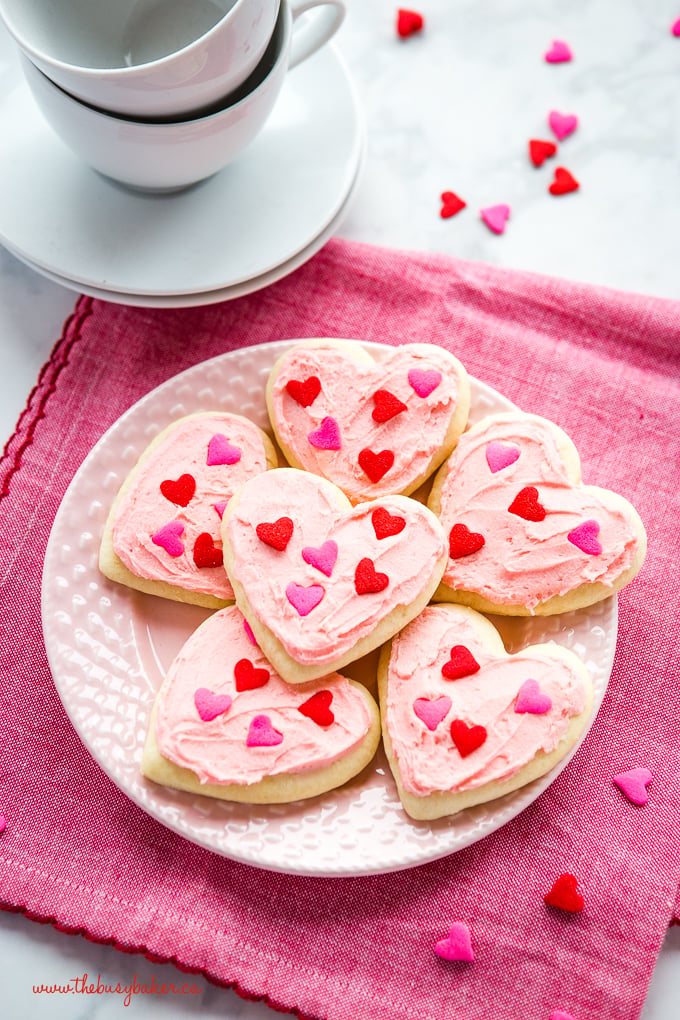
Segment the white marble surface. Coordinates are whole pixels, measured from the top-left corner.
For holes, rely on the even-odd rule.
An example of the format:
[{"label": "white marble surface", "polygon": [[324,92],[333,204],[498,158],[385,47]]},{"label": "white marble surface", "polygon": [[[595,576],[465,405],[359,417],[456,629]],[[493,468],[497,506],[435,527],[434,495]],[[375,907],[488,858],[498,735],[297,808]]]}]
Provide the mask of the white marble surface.
[{"label": "white marble surface", "polygon": [[[424,33],[401,42],[395,33],[396,6],[384,0],[349,0],[349,14],[336,43],[350,67],[368,121],[368,155],[364,175],[340,236],[388,246],[435,251],[645,293],[680,299],[678,240],[680,236],[680,40],[670,35],[670,25],[680,14],[679,0],[485,0],[425,0],[410,5],[426,15]],[[63,984],[88,972],[88,980],[127,985],[132,981],[187,981],[179,972],[31,923],[17,915],[0,914],[1,1015],[9,1020],[46,1016],[60,1020],[100,1020],[121,1015],[177,1018],[196,1014],[244,1020],[268,1020],[273,1014],[266,1006],[243,1002],[235,994],[205,984],[200,995],[133,998],[126,1010],[121,996],[34,995],[33,984]],[[0,248],[0,432],[9,437],[37,374],[73,305],[74,293],[46,281]],[[670,929],[648,993],[644,1020],[678,1020],[680,1008],[680,928]],[[579,115],[579,130],[560,145],[559,157],[536,170],[527,159],[528,138],[551,138],[545,119],[550,108]],[[513,211],[504,236],[495,236],[479,221],[480,207],[508,202]],[[546,192],[555,165],[566,165],[582,184],[579,193],[555,199]],[[452,189],[468,202],[468,209],[448,221],[439,217],[439,194]],[[541,58],[554,38],[565,39],[575,52],[572,64],[549,65]]]}]

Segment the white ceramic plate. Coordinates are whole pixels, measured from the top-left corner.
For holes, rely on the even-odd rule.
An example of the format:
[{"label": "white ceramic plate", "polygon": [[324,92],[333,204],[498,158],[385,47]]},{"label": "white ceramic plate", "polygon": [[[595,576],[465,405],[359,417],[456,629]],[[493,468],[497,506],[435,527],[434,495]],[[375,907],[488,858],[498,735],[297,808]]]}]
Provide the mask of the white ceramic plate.
[{"label": "white ceramic plate", "polygon": [[14,43],[0,24],[0,242],[35,265],[74,282],[122,294],[165,295],[214,292],[262,276],[305,250],[336,216],[356,178],[363,145],[363,119],[344,63],[330,44],[288,74],[274,110],[261,133],[239,159],[212,178],[182,192],[168,195],[137,194],[104,178],[81,162],[56,136],[38,110],[23,77]]},{"label": "white ceramic plate", "polygon": [[[263,386],[273,362],[294,340],[242,349],[196,365],[151,392],[119,419],[97,444],[74,477],[58,512],[47,548],[43,579],[42,608],[45,641],[51,669],[64,706],[86,747],[117,786],[148,813],[183,836],[218,853],[263,868],[290,873],[334,877],[388,872],[417,865],[455,852],[501,827],[532,802],[555,778],[568,759],[548,775],[506,797],[433,822],[414,822],[403,812],[382,748],[371,765],[345,787],[310,800],[275,806],[238,805],[166,789],[144,779],[139,770],[146,729],[155,694],[176,652],[209,612],[138,593],[103,579],[97,568],[98,547],[107,513],[119,486],[150,440],[177,417],[201,410],[222,410],[245,414],[262,427],[268,427]],[[591,669],[595,687],[594,719],[605,692],[614,657],[617,628],[616,597],[590,608],[556,617],[514,619],[495,617],[510,652],[537,641],[553,640],[578,653]],[[473,378],[471,420],[513,407],[501,394]],[[378,358],[391,348],[369,343],[366,348]]]},{"label": "white ceramic plate", "polygon": [[163,295],[143,295],[123,293],[76,282],[38,265],[6,243],[7,249],[28,266],[52,282],[95,298],[115,303],[140,307],[164,308],[191,307],[206,305],[237,298],[266,287],[289,274],[309,260],[336,232],[346,215],[359,183],[364,160],[364,146],[362,150],[356,175],[344,202],[333,218],[312,242],[291,258],[265,273],[240,283],[210,291],[198,293]]}]

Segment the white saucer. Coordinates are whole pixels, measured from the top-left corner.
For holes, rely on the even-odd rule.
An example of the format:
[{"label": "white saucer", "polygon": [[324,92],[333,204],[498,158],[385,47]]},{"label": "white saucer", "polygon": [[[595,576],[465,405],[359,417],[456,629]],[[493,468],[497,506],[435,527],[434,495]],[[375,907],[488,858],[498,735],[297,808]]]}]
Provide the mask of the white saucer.
[{"label": "white saucer", "polygon": [[248,283],[282,267],[304,252],[314,253],[313,245],[341,210],[355,181],[363,150],[363,120],[345,65],[330,44],[289,73],[274,110],[262,132],[237,161],[210,179],[173,196],[129,192],[87,167],[60,141],[40,114],[24,81],[14,44],[0,23],[0,132],[3,142],[0,158],[0,242],[23,260],[66,281],[114,294],[159,296],[212,293]]},{"label": "white saucer", "polygon": [[345,216],[355,193],[360,179],[364,153],[363,146],[356,175],[344,202],[335,215],[313,241],[294,256],[269,271],[237,284],[214,290],[197,293],[181,293],[166,295],[147,295],[131,294],[80,283],[40,266],[8,244],[5,245],[10,252],[36,272],[53,282],[82,294],[114,303],[146,308],[172,308],[201,306],[234,299],[261,289],[288,275],[307,261],[334,235]]}]

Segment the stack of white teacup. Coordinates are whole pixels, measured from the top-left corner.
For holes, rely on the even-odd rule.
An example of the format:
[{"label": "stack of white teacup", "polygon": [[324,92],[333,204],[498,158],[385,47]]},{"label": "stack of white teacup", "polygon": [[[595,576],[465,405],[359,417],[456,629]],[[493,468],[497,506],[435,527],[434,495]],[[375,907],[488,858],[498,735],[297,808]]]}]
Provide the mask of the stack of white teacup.
[{"label": "stack of white teacup", "polygon": [[55,132],[77,155],[103,174],[132,187],[158,191],[182,188],[210,176],[234,160],[262,129],[273,108],[288,70],[314,53],[338,30],[346,12],[343,0],[58,0],[0,0],[0,15],[20,48],[24,72],[37,104]]}]

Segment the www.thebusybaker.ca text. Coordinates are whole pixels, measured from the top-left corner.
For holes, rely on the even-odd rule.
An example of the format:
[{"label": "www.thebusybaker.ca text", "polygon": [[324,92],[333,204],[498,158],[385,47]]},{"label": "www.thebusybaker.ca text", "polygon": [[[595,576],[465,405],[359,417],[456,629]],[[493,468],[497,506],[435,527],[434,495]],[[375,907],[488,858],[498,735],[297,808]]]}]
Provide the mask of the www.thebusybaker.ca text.
[{"label": "www.thebusybaker.ca text", "polygon": [[124,996],[123,1004],[127,1007],[133,995],[143,995],[156,994],[160,995],[171,994],[182,995],[199,994],[204,990],[193,984],[176,985],[172,983],[157,983],[154,974],[149,982],[139,982],[136,974],[131,984],[125,985],[118,983],[114,985],[102,982],[101,975],[98,973],[96,985],[93,981],[88,982],[88,974],[84,973],[82,977],[71,979],[65,984],[39,985],[33,985],[33,994],[68,994],[91,995],[115,994]]}]

